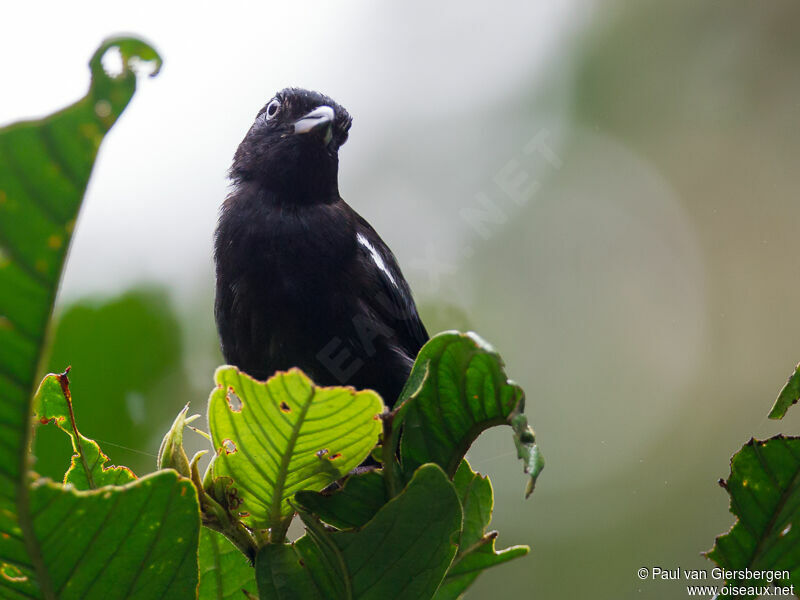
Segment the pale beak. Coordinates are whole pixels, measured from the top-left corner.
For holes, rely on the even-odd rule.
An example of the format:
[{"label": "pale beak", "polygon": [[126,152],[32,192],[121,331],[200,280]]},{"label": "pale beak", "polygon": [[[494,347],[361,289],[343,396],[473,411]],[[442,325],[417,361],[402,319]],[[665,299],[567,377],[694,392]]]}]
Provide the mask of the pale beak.
[{"label": "pale beak", "polygon": [[325,144],[329,143],[332,137],[332,126],[335,116],[334,110],[331,107],[323,105],[316,108],[298,120],[294,124],[294,134],[303,134],[313,132],[323,134],[323,140]]}]

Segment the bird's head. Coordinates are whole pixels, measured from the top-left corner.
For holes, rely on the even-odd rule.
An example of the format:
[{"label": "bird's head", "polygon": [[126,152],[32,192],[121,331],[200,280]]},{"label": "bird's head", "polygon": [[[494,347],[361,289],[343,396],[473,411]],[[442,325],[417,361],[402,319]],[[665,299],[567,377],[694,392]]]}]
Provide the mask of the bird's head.
[{"label": "bird's head", "polygon": [[347,139],[352,119],[344,108],[325,95],[297,88],[286,88],[275,95],[258,113],[253,124],[236,151],[230,173],[235,182],[255,181],[290,200],[312,202],[338,198],[338,150]]}]

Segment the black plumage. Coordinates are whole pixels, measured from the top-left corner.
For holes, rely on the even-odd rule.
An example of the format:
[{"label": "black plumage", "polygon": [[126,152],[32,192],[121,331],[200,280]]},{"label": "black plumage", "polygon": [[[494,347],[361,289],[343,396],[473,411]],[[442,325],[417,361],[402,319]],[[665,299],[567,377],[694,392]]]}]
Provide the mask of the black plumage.
[{"label": "black plumage", "polygon": [[215,255],[217,280],[215,313],[224,359],[256,378],[265,379],[278,370],[298,366],[320,385],[346,385],[377,390],[389,406],[396,401],[419,349],[428,338],[407,283],[394,256],[375,230],[340,197],[338,187],[338,150],[347,138],[352,119],[344,108],[320,93],[291,88],[279,92],[260,112],[236,152],[230,174],[234,188],[223,204],[215,239]]}]

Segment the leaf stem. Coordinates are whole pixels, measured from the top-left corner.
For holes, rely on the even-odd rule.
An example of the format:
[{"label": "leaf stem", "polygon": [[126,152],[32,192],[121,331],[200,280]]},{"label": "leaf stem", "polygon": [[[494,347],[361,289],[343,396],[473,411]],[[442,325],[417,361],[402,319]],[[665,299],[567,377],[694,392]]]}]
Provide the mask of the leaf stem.
[{"label": "leaf stem", "polygon": [[207,494],[203,494],[201,499],[202,509],[212,509],[202,511],[203,525],[222,534],[228,539],[247,557],[250,562],[254,563],[255,557],[258,547],[253,535],[240,521],[231,519],[223,507]]},{"label": "leaf stem", "polygon": [[257,539],[243,524],[240,520],[233,515],[208,493],[202,485],[197,468],[197,461],[193,461],[191,468],[191,479],[197,491],[199,500],[203,525],[222,534],[227,538],[253,563],[259,546]]},{"label": "leaf stem", "polygon": [[383,442],[382,446],[383,460],[383,472],[386,489],[389,499],[394,497],[398,494],[397,477],[395,469],[397,465],[396,458],[396,449],[397,441],[394,436],[393,425],[396,410],[392,411],[386,411],[381,414],[381,418],[383,427]]},{"label": "leaf stem", "polygon": [[289,517],[279,521],[270,528],[269,543],[276,544],[281,544],[285,541],[286,534],[293,518],[291,514]]}]

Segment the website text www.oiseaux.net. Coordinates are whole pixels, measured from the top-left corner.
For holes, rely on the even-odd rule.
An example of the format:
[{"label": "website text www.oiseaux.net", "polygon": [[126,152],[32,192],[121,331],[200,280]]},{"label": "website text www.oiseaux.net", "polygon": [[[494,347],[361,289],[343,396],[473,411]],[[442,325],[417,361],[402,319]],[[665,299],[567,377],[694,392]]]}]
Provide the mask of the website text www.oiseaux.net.
[{"label": "website text www.oiseaux.net", "polygon": [[[714,568],[710,570],[702,569],[665,568],[655,566],[640,568],[637,573],[640,580],[663,581],[687,581],[686,592],[688,596],[704,597],[735,596],[777,597],[794,595],[794,584],[788,584],[790,574],[788,570],[733,570]],[[719,585],[709,585],[704,582],[710,580],[719,582]]]}]

